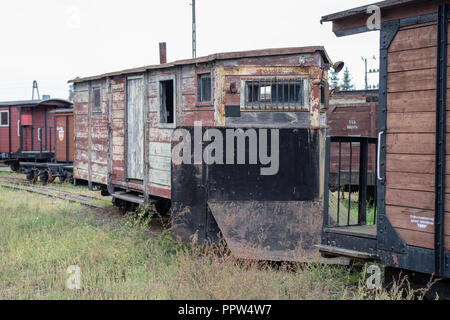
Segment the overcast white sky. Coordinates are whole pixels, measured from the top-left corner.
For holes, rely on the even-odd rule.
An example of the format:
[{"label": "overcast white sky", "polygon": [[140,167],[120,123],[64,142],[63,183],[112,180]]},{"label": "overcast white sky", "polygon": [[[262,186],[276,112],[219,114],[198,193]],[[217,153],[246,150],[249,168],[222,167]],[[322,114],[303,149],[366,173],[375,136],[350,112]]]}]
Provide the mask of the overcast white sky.
[{"label": "overcast white sky", "polygon": [[[18,0],[0,2],[0,101],[31,99],[33,80],[38,80],[41,95],[49,94],[53,97],[68,98],[68,86],[67,81],[74,78],[159,63],[158,42],[167,42],[168,61],[190,58],[192,54],[191,43],[191,0],[142,1],[138,0],[117,1],[113,0]],[[349,68],[356,87],[362,89],[364,85],[364,64],[360,57],[378,57],[379,33],[375,32],[341,38],[335,37],[331,30],[331,23],[320,24],[320,16],[375,2],[374,0],[316,0],[310,1],[285,0],[197,0],[197,56],[222,52],[270,48],[324,45],[333,61],[343,60]],[[377,76],[372,75],[368,82],[377,84]],[[378,68],[378,61],[372,61],[369,68]]]}]

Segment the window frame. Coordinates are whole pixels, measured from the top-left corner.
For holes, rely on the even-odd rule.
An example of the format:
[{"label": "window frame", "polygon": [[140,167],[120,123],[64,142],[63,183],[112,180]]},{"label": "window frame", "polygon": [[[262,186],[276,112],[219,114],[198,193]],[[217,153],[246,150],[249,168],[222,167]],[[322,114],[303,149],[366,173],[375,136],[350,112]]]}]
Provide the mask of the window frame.
[{"label": "window frame", "polygon": [[[240,107],[242,112],[254,111],[261,112],[308,112],[311,110],[310,95],[310,86],[311,78],[307,75],[270,75],[266,76],[249,76],[241,78],[241,84]],[[248,105],[247,98],[247,82],[256,80],[265,81],[275,80],[276,81],[293,80],[295,81],[300,80],[304,82],[302,83],[303,89],[303,104],[301,107],[293,106],[288,108],[282,103],[278,103],[278,108],[254,108],[250,105]]]},{"label": "window frame", "polygon": [[[165,129],[172,129],[176,128],[177,124],[177,86],[176,75],[171,75],[167,76],[164,76],[156,78],[158,90],[158,99],[157,112],[158,128]],[[164,81],[173,81],[173,114],[174,116],[173,123],[165,123],[161,122],[161,118],[162,88],[162,82],[166,82]]]},{"label": "window frame", "polygon": [[[196,89],[197,87],[196,94],[196,106],[199,107],[209,107],[214,106],[214,83],[213,76],[211,70],[201,70],[196,73],[196,85],[197,83]],[[211,85],[210,100],[206,101],[201,101],[201,86],[202,82],[201,81],[202,77],[207,76],[209,75]]]},{"label": "window frame", "polygon": [[327,107],[326,87],[326,84],[323,82],[322,81],[319,87],[320,93],[320,103],[321,109],[326,109]]},{"label": "window frame", "polygon": [[[10,119],[9,110],[0,110],[0,127],[10,127]],[[6,125],[2,125],[1,122],[1,117],[2,117],[1,115],[2,113],[6,113],[7,115],[7,123]]]},{"label": "window frame", "polygon": [[[102,90],[101,86],[94,86],[96,87],[92,87],[92,113],[102,113]],[[99,95],[99,104],[97,107],[95,104],[95,93],[98,89]]]}]

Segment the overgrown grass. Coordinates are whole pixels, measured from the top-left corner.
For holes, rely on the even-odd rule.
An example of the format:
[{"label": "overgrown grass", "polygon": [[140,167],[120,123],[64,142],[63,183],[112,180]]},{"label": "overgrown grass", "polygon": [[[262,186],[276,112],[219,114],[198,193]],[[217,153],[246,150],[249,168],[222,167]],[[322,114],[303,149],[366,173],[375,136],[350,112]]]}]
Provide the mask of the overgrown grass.
[{"label": "overgrown grass", "polygon": [[[317,264],[275,264],[237,260],[230,256],[226,249],[209,246],[183,246],[175,243],[167,232],[153,238],[148,234],[148,220],[153,217],[141,214],[124,218],[107,212],[101,213],[88,210],[81,206],[32,194],[0,189],[0,299],[403,299],[404,293],[397,289],[392,292],[368,292],[365,286],[364,266],[352,268]],[[81,290],[70,290],[66,288],[67,268],[75,264],[81,268]]]}]

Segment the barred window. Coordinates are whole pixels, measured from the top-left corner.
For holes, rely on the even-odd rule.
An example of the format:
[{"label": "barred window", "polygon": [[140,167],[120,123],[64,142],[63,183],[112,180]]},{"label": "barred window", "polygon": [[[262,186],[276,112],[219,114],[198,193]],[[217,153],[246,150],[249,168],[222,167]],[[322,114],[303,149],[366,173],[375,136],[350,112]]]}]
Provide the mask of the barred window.
[{"label": "barred window", "polygon": [[301,78],[277,78],[272,78],[245,80],[245,104],[244,109],[253,110],[309,110],[309,89],[308,80]]}]

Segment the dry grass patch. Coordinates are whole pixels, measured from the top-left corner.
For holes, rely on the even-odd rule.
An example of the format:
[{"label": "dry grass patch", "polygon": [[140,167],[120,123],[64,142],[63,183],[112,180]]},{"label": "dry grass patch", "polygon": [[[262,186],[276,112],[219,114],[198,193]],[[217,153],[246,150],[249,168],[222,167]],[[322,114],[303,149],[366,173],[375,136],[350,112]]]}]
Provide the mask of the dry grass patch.
[{"label": "dry grass patch", "polygon": [[[381,292],[376,294],[365,291],[364,276],[359,270],[338,266],[326,266],[319,264],[275,264],[238,260],[229,255],[226,249],[209,246],[182,246],[175,243],[166,231],[156,237],[149,237],[148,223],[151,218],[142,214],[129,217],[116,216],[104,212],[92,211],[78,205],[37,195],[0,189],[0,299],[374,299],[403,298],[403,294]],[[65,271],[72,265],[78,265],[81,269],[81,290],[68,290],[65,285],[68,276]]]}]

